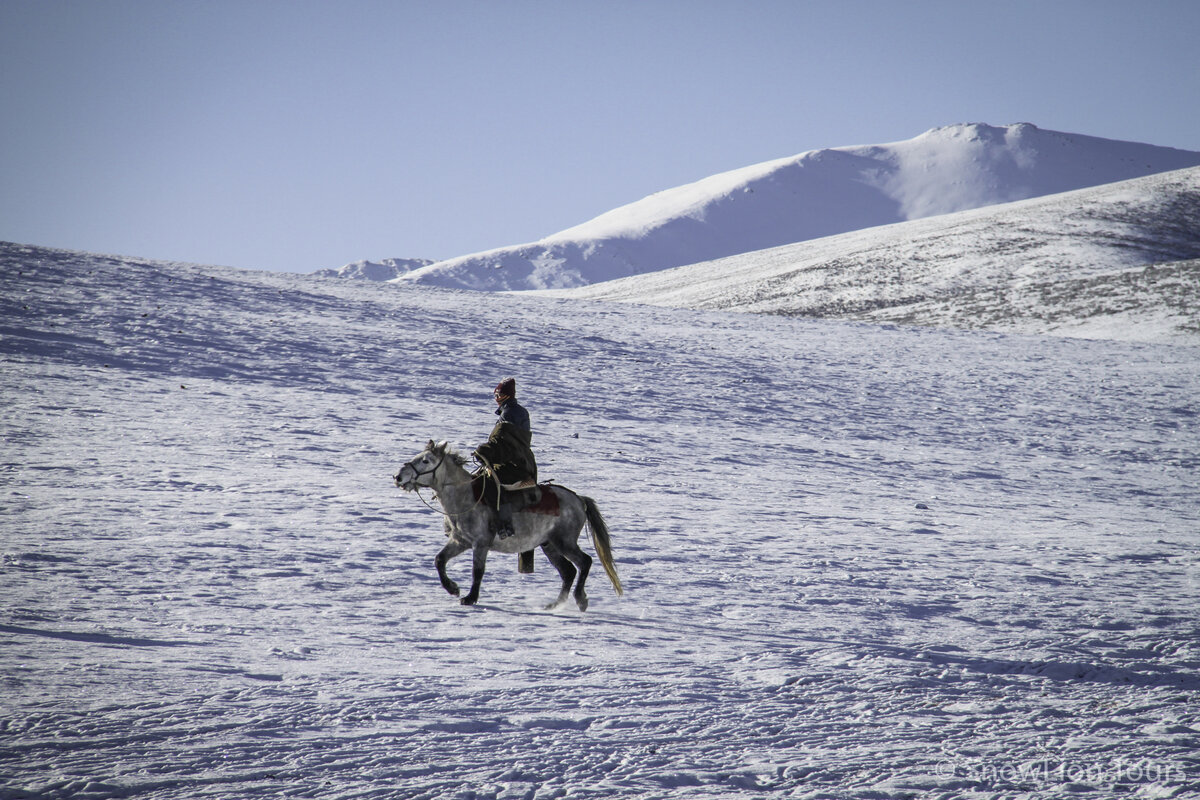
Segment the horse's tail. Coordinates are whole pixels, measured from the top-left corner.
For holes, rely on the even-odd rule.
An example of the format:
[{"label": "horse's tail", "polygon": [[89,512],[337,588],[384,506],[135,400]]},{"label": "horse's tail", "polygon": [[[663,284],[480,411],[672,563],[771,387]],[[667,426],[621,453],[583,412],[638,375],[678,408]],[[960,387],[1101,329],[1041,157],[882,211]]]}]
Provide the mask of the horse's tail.
[{"label": "horse's tail", "polygon": [[612,557],[610,536],[608,528],[594,501],[589,497],[580,496],[585,508],[586,517],[597,553],[604,568],[618,596],[623,595],[623,588]]}]

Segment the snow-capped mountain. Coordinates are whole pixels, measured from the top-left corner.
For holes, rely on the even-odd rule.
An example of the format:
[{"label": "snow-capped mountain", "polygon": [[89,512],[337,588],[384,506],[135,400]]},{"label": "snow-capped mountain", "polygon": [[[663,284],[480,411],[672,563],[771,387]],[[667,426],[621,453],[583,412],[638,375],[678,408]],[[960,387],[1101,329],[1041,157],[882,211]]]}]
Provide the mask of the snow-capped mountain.
[{"label": "snow-capped mountain", "polygon": [[311,274],[324,277],[347,278],[380,282],[389,281],[415,270],[431,264],[435,261],[428,259],[416,259],[386,258],[379,261],[361,260],[347,264],[337,269],[329,269],[317,270]]},{"label": "snow-capped mountain", "polygon": [[[326,800],[892,798],[1194,798],[1200,796],[1200,499],[1200,348],[1001,335],[340,281],[0,244],[0,797],[75,800]],[[511,373],[533,418],[540,475],[594,497],[610,525],[623,598],[593,568],[590,609],[543,610],[561,581],[542,553],[533,574],[518,574],[513,558],[491,554],[479,606],[463,607],[440,587],[433,561],[445,540],[436,498],[400,492],[390,476],[432,437],[476,445],[492,430],[491,386]],[[456,580],[472,574],[471,556],[450,563]]]},{"label": "snow-capped mountain", "polygon": [[1200,166],[1066,193],[859,231],[559,292],[563,296],[696,308],[729,310],[1149,341],[1200,341],[1200,187]]},{"label": "snow-capped mountain", "polygon": [[816,150],[727,172],[650,196],[533,243],[512,246],[438,262],[398,278],[403,282],[487,290],[570,288],[851,231],[1109,183],[1150,174],[1200,165],[1200,153],[1046,130],[1026,123],[1000,127],[972,123],[933,129],[913,139],[888,144]]}]

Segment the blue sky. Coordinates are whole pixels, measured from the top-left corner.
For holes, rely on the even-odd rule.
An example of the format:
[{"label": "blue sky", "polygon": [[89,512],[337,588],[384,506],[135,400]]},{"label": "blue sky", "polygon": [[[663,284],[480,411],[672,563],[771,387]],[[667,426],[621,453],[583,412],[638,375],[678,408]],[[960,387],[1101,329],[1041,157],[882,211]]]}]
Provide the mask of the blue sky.
[{"label": "blue sky", "polygon": [[445,258],[539,238],[651,193],[715,173],[816,148],[897,141],[944,124],[1031,122],[1045,128],[1200,151],[1199,3],[1192,0],[1004,0],[772,2],[766,0],[554,2],[374,2],[366,0],[0,0],[0,239],[117,254],[299,272],[386,257]]}]

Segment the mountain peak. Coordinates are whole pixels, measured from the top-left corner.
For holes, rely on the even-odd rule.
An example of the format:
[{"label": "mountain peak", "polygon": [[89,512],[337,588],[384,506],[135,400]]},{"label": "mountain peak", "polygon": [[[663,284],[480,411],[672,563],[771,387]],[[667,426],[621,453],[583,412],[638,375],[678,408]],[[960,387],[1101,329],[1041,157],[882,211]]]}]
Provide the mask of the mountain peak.
[{"label": "mountain peak", "polygon": [[1040,130],[1035,124],[1024,122],[1001,126],[997,126],[981,122],[973,122],[938,126],[930,129],[917,138],[942,136],[961,137],[1002,142],[1010,135],[1019,135]]}]

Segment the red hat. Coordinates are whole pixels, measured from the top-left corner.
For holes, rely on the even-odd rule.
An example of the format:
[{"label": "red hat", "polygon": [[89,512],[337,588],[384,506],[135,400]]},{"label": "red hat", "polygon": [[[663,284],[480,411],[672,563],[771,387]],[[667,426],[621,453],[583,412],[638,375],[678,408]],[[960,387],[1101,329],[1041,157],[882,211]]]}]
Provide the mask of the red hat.
[{"label": "red hat", "polygon": [[515,397],[516,391],[516,385],[515,378],[510,377],[501,381],[495,388],[494,395],[498,397]]}]

